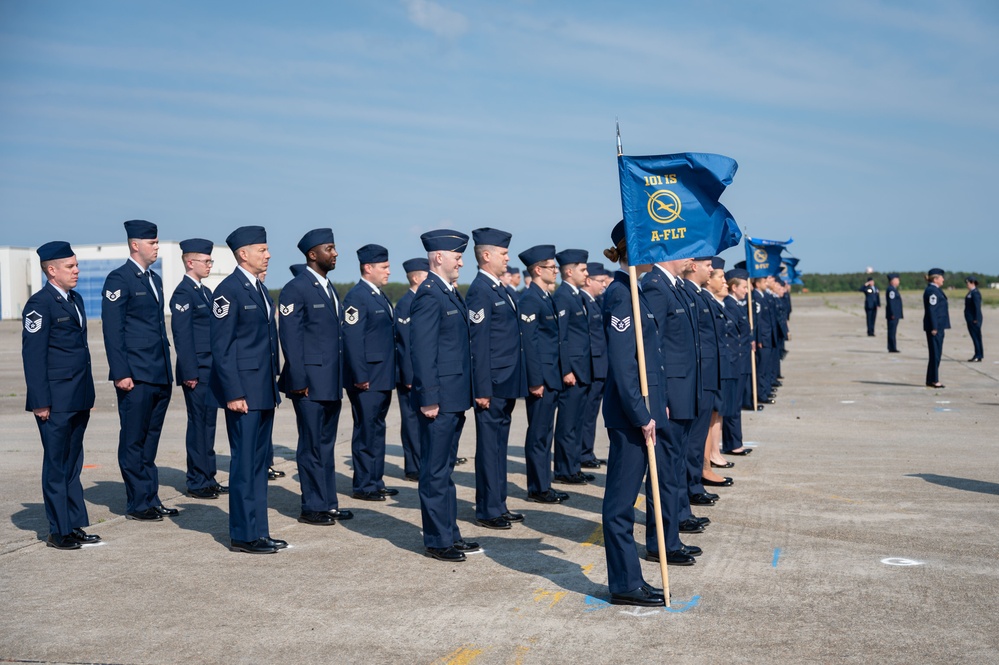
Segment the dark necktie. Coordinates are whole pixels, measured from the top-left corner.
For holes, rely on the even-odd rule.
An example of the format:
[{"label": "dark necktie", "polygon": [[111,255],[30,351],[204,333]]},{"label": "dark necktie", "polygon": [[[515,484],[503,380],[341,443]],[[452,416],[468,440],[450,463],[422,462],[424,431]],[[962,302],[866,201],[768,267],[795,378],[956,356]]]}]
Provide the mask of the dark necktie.
[{"label": "dark necktie", "polygon": [[83,324],[83,319],[82,314],[76,302],[75,294],[71,290],[68,294],[68,300],[74,307],[76,311],[79,322],[82,327]]},{"label": "dark necktie", "polygon": [[583,309],[584,315],[588,315],[588,309],[586,304],[586,300],[581,292],[577,292],[576,296],[580,303]]},{"label": "dark necktie", "polygon": [[147,270],[143,272],[143,275],[148,287],[155,298],[159,303],[159,295],[154,285],[153,284],[150,271]]},{"label": "dark necktie", "polygon": [[339,304],[335,294],[334,289],[331,282],[327,280],[327,294],[334,308],[334,312],[339,316]]},{"label": "dark necktie", "polygon": [[200,294],[206,304],[210,304],[209,299],[205,290],[203,286],[197,285],[195,288]]},{"label": "dark necktie", "polygon": [[266,296],[264,292],[262,284],[258,279],[256,282],[257,289],[260,296],[264,304],[267,317],[269,321],[270,315],[270,307]]}]

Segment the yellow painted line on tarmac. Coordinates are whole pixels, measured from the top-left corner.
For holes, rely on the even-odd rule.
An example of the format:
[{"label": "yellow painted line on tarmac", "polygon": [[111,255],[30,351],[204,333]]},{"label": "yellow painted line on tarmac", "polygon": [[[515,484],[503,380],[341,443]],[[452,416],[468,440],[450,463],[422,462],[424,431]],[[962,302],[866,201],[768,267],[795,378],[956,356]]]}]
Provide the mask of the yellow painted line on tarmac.
[{"label": "yellow painted line on tarmac", "polygon": [[604,545],[602,524],[596,527],[595,527],[588,538],[580,544],[585,547],[596,545],[602,546]]},{"label": "yellow painted line on tarmac", "polygon": [[637,498],[635,503],[634,506],[635,509],[642,509],[643,506],[645,502],[645,496],[640,494]]},{"label": "yellow painted line on tarmac", "polygon": [[589,575],[594,566],[594,564],[590,563],[592,564],[581,565],[581,571],[582,571],[584,575]]},{"label": "yellow painted line on tarmac", "polygon": [[524,661],[524,657],[527,655],[530,650],[530,647],[519,645],[515,648],[514,660],[513,661],[514,665],[523,665]]},{"label": "yellow painted line on tarmac", "polygon": [[464,645],[451,653],[444,656],[436,661],[436,665],[469,665],[475,661],[484,651],[484,649],[477,649],[473,643],[469,645]]},{"label": "yellow painted line on tarmac", "polygon": [[536,589],[534,598],[535,602],[540,603],[550,599],[549,608],[553,607],[565,598],[569,593],[565,591],[552,592],[542,589]]}]

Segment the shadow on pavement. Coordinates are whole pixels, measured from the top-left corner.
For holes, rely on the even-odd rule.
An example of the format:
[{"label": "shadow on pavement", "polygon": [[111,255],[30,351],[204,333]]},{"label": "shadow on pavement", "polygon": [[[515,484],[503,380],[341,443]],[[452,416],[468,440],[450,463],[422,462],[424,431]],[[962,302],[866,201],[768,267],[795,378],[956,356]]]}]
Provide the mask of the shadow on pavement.
[{"label": "shadow on pavement", "polygon": [[909,477],[914,477],[923,479],[931,483],[961,490],[988,494],[999,495],[999,483],[947,476],[943,476],[935,474],[905,474]]}]

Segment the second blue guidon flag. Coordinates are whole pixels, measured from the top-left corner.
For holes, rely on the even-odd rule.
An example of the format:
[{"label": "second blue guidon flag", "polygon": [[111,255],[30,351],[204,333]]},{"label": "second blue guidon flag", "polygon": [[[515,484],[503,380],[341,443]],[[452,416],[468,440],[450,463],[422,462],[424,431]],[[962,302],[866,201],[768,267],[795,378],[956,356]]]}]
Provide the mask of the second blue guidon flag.
[{"label": "second blue guidon flag", "polygon": [[789,257],[782,257],[786,268],[787,279],[790,284],[803,285],[804,283],[801,278],[801,273],[798,271],[797,266],[799,262],[799,258],[787,256]]},{"label": "second blue guidon flag", "polygon": [[746,265],[750,278],[773,276],[779,275],[781,271],[781,253],[785,246],[793,242],[793,238],[783,241],[766,240],[745,236]]},{"label": "second blue guidon flag", "polygon": [[734,159],[720,155],[701,153],[680,153],[669,155],[630,157],[618,156],[621,193],[629,262],[632,266],[702,256],[713,256],[739,243],[742,234],[728,210],[718,200],[739,167]]}]

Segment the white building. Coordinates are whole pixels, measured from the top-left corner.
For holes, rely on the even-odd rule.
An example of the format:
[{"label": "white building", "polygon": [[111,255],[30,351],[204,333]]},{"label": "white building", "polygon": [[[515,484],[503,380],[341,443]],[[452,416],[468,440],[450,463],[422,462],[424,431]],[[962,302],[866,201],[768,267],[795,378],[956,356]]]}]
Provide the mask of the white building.
[{"label": "white building", "polygon": [[[45,278],[41,270],[35,248],[0,247],[0,319],[20,318],[25,303],[30,296],[44,286]],[[80,276],[76,290],[83,298],[88,318],[99,319],[101,314],[101,292],[106,276],[113,270],[122,265],[129,255],[126,242],[101,245],[73,245],[80,267]],[[161,241],[159,245],[159,258],[151,268],[162,276],[165,293],[163,301],[165,307],[184,274],[179,243],[172,241]],[[213,289],[226,277],[234,271],[236,266],[235,257],[223,242],[215,245],[212,257],[215,262],[211,275],[203,282]]]}]

